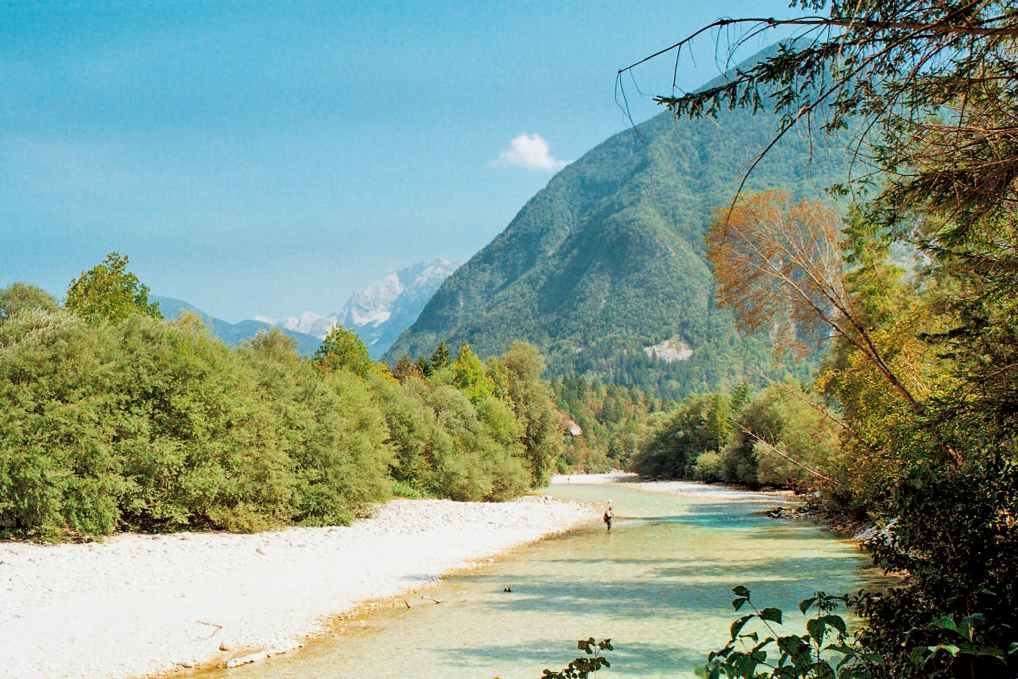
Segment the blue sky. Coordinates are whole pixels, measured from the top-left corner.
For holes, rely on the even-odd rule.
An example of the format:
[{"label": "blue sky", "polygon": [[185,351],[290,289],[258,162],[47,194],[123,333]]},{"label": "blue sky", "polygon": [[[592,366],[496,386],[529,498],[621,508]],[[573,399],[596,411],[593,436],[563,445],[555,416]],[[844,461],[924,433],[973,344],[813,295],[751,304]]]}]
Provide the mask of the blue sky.
[{"label": "blue sky", "polygon": [[[393,269],[436,256],[465,260],[505,228],[516,212],[560,167],[629,125],[613,99],[615,71],[720,16],[788,14],[787,1],[581,2],[251,2],[159,0],[0,0],[0,285],[24,279],[61,294],[72,278],[114,249],[130,255],[133,270],[157,293],[182,298],[226,320],[338,309],[350,293]],[[632,102],[637,121],[657,112],[648,95],[671,90],[671,61],[666,57],[639,70],[636,77],[646,96]],[[713,38],[705,38],[680,66],[679,85],[693,88],[718,73]],[[761,37],[741,57],[771,42]]]}]

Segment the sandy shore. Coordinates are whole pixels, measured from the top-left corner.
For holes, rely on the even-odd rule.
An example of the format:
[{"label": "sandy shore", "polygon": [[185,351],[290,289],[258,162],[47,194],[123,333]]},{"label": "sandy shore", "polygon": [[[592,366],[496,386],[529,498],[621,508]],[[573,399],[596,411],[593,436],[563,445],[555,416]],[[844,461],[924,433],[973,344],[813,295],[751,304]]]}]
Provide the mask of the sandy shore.
[{"label": "sandy shore", "polygon": [[593,510],[574,504],[526,497],[520,501],[494,504],[402,499],[383,506],[373,518],[334,528],[296,528],[251,535],[185,533],[159,536],[121,535],[96,544],[37,545],[0,542],[0,677],[132,677],[201,664],[219,655],[220,645],[233,649],[284,649],[320,630],[330,616],[354,608],[358,603],[428,584],[447,571],[596,518]]}]

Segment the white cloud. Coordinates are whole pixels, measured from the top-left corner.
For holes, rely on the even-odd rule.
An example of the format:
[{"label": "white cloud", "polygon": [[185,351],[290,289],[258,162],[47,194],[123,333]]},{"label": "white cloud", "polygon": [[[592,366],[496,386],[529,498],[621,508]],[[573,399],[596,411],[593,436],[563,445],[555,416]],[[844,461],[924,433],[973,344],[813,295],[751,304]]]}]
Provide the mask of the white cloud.
[{"label": "white cloud", "polygon": [[539,134],[535,133],[531,134],[523,133],[513,138],[509,143],[508,147],[499,154],[496,164],[501,165],[509,165],[532,170],[551,171],[557,171],[563,168],[568,162],[557,159],[552,155],[547,141]]}]

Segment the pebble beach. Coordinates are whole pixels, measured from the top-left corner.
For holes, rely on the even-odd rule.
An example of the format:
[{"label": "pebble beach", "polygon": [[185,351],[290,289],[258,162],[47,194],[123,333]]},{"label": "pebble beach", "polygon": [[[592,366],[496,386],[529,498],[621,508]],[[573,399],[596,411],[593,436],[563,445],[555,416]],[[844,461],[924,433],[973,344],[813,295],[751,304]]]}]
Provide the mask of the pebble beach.
[{"label": "pebble beach", "polygon": [[466,567],[523,544],[597,520],[597,509],[535,496],[505,503],[464,503],[445,500],[395,500],[348,527],[295,528],[255,534],[185,533],[158,535],[122,534],[97,543],[46,545],[0,541],[0,677],[70,677],[109,678],[152,676],[229,659],[259,658],[291,650],[325,628],[330,618],[368,601],[428,585],[450,570]]}]

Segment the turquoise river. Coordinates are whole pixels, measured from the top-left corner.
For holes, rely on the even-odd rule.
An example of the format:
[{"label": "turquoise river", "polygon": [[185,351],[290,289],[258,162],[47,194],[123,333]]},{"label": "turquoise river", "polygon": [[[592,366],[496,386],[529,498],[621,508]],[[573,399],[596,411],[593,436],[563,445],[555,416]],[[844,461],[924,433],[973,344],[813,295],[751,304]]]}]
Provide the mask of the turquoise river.
[{"label": "turquoise river", "polygon": [[761,508],[775,505],[775,498],[682,483],[680,492],[652,492],[627,484],[587,485],[555,485],[545,492],[558,497],[601,503],[613,498],[618,521],[611,533],[592,527],[523,547],[467,573],[452,576],[420,596],[407,597],[411,607],[390,605],[351,623],[341,635],[313,643],[294,654],[227,672],[231,679],[333,678],[384,679],[539,679],[542,668],[559,668],[576,655],[576,639],[610,637],[617,650],[608,654],[613,668],[593,675],[599,678],[693,677],[693,667],[711,649],[722,644],[733,617],[730,588],[740,583],[749,587],[759,605],[780,607],[786,611],[786,629],[802,629],[796,603],[816,590],[838,593],[855,590],[871,575],[865,558],[854,545],[808,523],[776,521],[760,515]]}]

